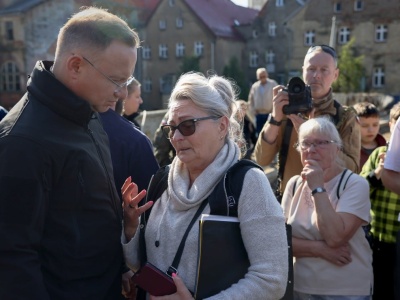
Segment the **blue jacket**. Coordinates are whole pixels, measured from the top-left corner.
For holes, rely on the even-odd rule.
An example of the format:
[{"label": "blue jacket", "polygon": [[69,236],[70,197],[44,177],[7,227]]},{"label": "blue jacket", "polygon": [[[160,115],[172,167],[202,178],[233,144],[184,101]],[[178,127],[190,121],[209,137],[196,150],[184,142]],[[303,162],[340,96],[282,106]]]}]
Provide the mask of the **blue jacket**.
[{"label": "blue jacket", "polygon": [[114,171],[115,184],[121,199],[121,188],[127,177],[131,176],[133,182],[137,183],[139,191],[147,188],[152,175],[158,170],[159,166],[153,153],[153,148],[151,142],[147,136],[133,125],[134,124],[124,118],[111,109],[106,112],[100,114],[103,126],[109,138],[111,155]]}]

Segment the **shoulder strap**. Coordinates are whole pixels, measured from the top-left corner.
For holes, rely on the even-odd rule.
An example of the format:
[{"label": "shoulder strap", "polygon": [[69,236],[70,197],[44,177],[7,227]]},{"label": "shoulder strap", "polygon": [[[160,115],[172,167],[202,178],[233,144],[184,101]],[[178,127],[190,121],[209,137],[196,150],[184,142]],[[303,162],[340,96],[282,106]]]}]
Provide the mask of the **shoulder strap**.
[{"label": "shoulder strap", "polygon": [[263,171],[263,168],[257,164],[253,161],[246,159],[242,159],[229,168],[227,172],[214,189],[214,191],[209,195],[210,214],[217,215],[237,216],[238,214],[237,208],[243,184],[244,177],[247,171],[252,168],[258,168]]},{"label": "shoulder strap", "polygon": [[[345,169],[342,174],[338,185],[337,192],[337,197],[339,200],[342,193],[346,187],[348,181],[351,175],[354,174],[353,172],[347,169]],[[346,176],[347,173],[347,178],[345,178]]]},{"label": "shoulder strap", "polygon": [[283,179],[284,170],[287,158],[290,140],[293,127],[293,124],[290,119],[287,119],[286,126],[284,130],[284,132],[281,146],[279,154],[279,163],[278,174],[276,190],[276,195],[279,202],[281,201],[281,198],[283,191],[280,190],[281,186],[281,183]]},{"label": "shoulder strap", "polygon": [[340,120],[340,111],[341,105],[337,100],[333,100],[335,109],[336,109],[336,113],[333,117],[333,121],[335,125],[339,125],[338,124]]},{"label": "shoulder strap", "polygon": [[301,176],[299,175],[297,175],[298,177],[294,183],[292,191],[292,197],[293,197],[297,189],[301,184],[303,180]]}]

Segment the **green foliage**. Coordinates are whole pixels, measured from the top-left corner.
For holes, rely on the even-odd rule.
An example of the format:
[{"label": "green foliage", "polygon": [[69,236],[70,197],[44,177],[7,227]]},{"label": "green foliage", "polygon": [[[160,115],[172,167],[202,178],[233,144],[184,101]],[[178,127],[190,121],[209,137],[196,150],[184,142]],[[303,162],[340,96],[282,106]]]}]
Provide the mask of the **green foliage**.
[{"label": "green foliage", "polygon": [[181,74],[185,73],[190,72],[200,72],[200,57],[195,56],[191,56],[189,57],[184,57],[181,65],[179,71],[178,78]]},{"label": "green foliage", "polygon": [[240,99],[247,100],[248,95],[249,91],[249,87],[247,83],[243,72],[236,57],[232,57],[229,62],[229,64],[224,67],[223,72],[223,76],[229,78],[235,82],[239,89],[238,94],[239,92],[238,98]]},{"label": "green foliage", "polygon": [[362,89],[361,82],[364,75],[364,69],[363,64],[364,56],[355,56],[355,51],[354,44],[355,40],[353,37],[347,44],[343,46],[339,54],[338,67],[340,71],[338,80],[333,84],[333,90],[336,92],[348,93],[351,92],[360,92]]}]

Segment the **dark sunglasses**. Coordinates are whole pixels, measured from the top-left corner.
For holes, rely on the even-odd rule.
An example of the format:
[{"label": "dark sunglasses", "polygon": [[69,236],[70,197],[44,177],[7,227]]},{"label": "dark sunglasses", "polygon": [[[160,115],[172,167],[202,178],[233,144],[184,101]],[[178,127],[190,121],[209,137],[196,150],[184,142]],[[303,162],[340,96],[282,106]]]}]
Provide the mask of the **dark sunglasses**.
[{"label": "dark sunglasses", "polygon": [[180,133],[184,136],[189,136],[194,134],[196,129],[196,122],[204,120],[213,119],[215,120],[221,118],[221,116],[210,116],[206,117],[190,119],[183,121],[176,126],[170,125],[171,124],[162,125],[161,128],[165,137],[170,140],[174,134],[176,129],[178,129]]},{"label": "dark sunglasses", "polygon": [[336,62],[337,58],[337,54],[334,48],[324,44],[320,45],[316,45],[312,46],[308,49],[307,54],[314,52],[316,50],[321,48],[324,52],[330,54],[335,60]]}]

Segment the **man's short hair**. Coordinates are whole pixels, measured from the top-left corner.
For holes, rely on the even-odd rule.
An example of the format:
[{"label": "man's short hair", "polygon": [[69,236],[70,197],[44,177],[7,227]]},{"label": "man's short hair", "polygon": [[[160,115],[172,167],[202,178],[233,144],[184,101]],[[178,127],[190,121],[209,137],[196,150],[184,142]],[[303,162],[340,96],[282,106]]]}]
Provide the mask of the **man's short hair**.
[{"label": "man's short hair", "polygon": [[310,54],[314,52],[324,52],[330,55],[334,60],[335,66],[337,69],[338,63],[338,57],[336,51],[333,47],[323,44],[319,45],[314,45],[309,48],[306,55]]},{"label": "man's short hair", "polygon": [[367,117],[365,118],[372,117],[379,117],[379,111],[375,105],[371,103],[367,102],[360,102],[355,104],[354,103],[353,107],[355,110],[358,117]]},{"label": "man's short hair", "polygon": [[74,51],[74,49],[103,50],[107,48],[113,41],[119,41],[132,48],[140,46],[140,41],[137,33],[129,27],[127,23],[119,17],[103,9],[94,7],[82,7],[81,11],[73,15],[64,25],[60,30],[58,37],[56,51],[56,57],[63,54]]}]

